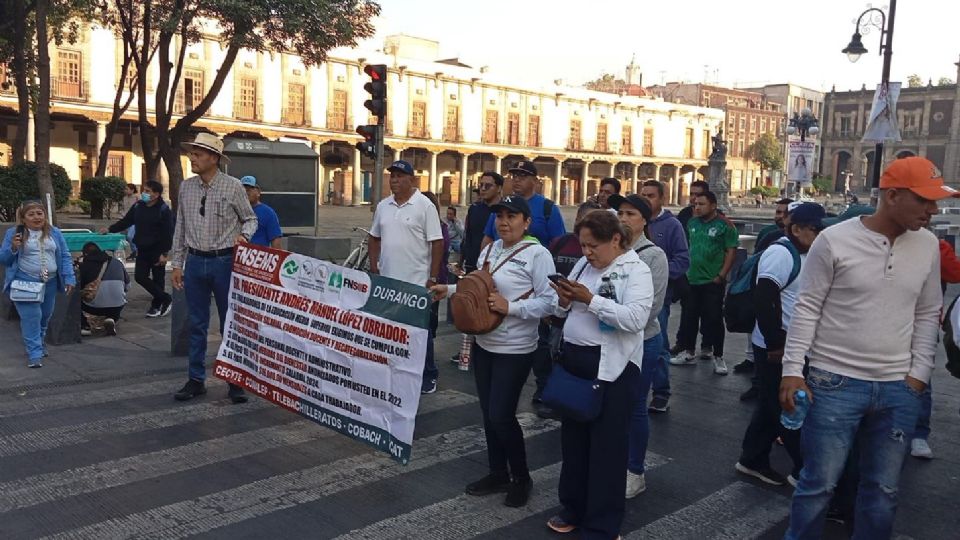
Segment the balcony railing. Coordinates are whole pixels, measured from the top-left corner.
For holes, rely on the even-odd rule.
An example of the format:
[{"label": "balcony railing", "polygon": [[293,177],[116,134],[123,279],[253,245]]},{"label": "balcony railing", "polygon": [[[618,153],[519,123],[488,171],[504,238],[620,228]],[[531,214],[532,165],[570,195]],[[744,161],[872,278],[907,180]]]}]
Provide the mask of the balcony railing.
[{"label": "balcony railing", "polygon": [[444,131],[444,141],[449,142],[463,142],[463,134],[462,129],[458,127],[446,127]]},{"label": "balcony railing", "polygon": [[606,142],[597,142],[595,145],[595,152],[601,153],[605,153],[608,152],[608,147]]},{"label": "balcony railing", "polygon": [[51,98],[63,100],[82,101],[86,101],[89,96],[89,85],[88,81],[77,81],[65,80],[57,78],[51,78]]},{"label": "balcony railing", "polygon": [[571,137],[572,138],[568,138],[567,150],[578,150],[576,151],[582,150],[582,142],[579,138],[575,138]]},{"label": "balcony railing", "polygon": [[282,111],[282,123],[287,125],[296,126],[305,126],[309,124],[310,115],[308,110],[302,109],[294,109],[284,108]]},{"label": "balcony railing", "polygon": [[346,117],[341,116],[337,115],[328,114],[326,121],[326,126],[328,130],[341,131],[350,131],[349,125]]},{"label": "balcony railing", "polygon": [[428,136],[428,131],[425,125],[419,125],[419,126],[411,124],[408,124],[407,137],[412,138],[426,139]]},{"label": "balcony railing", "polygon": [[482,139],[482,144],[502,144],[498,136],[488,133],[484,133]]}]

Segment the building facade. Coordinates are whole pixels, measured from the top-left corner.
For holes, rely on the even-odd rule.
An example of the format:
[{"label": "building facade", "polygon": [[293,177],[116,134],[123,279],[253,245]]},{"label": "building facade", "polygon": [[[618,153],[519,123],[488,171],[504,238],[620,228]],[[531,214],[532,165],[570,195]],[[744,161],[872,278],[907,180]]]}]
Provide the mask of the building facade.
[{"label": "building facade", "polygon": [[[319,193],[324,204],[362,204],[371,201],[374,162],[355,149],[357,125],[369,124],[363,68],[366,64],[387,64],[389,72],[385,162],[402,158],[414,164],[421,189],[436,192],[444,204],[468,203],[473,179],[484,170],[506,171],[516,160],[534,160],[540,172],[543,192],[562,204],[574,204],[597,192],[600,178],[614,176],[626,182],[626,191],[638,191],[637,182],[654,177],[668,183],[671,201],[681,200],[690,182],[705,175],[711,137],[723,123],[723,112],[713,108],[669,103],[653,98],[604,93],[563,86],[535,88],[522,82],[497,79],[485,68],[475,69],[454,59],[439,59],[437,42],[406,36],[389,36],[381,50],[336,49],[322,66],[306,66],[298,57],[283,53],[241,52],[210,110],[194,127],[224,136],[305,142],[321,156]],[[51,160],[63,166],[76,184],[93,174],[117,87],[122,45],[109,30],[86,26],[77,45],[51,46],[52,112],[53,130]],[[225,52],[214,34],[209,34],[200,42],[187,47],[182,82],[175,95],[175,113],[182,114],[192,109],[208,91]],[[113,139],[106,172],[136,183],[146,180],[134,104]],[[0,160],[7,159],[15,128],[17,101],[12,86],[0,91]],[[150,93],[159,73],[155,64],[147,75]]]},{"label": "building facade", "polygon": [[[946,182],[954,184],[960,182],[960,85],[928,86],[917,88],[902,88],[897,105],[897,117],[902,141],[884,143],[883,168],[895,158],[914,155],[926,157],[942,170]],[[825,121],[821,123],[822,147],[821,174],[832,176],[837,190],[869,191],[874,165],[875,143],[861,141],[871,109],[874,91],[865,86],[859,90],[842,92],[832,91],[825,95]],[[958,76],[960,76],[960,62],[958,62]]]},{"label": "building facade", "polygon": [[[768,85],[758,88],[749,88],[748,90],[762,94],[769,101],[779,104],[787,119],[793,118],[795,114],[800,115],[804,109],[809,109],[814,117],[822,123],[824,106],[825,94],[819,91],[789,83]],[[814,136],[808,135],[805,140],[814,142],[814,163],[810,170],[817,172],[820,168],[821,144],[820,135]],[[789,162],[789,142],[787,137],[783,137],[784,163]],[[795,136],[791,139],[799,140],[799,136]]]},{"label": "building facade", "polygon": [[[732,194],[742,194],[759,185],[772,183],[772,178],[762,178],[760,166],[748,157],[748,149],[763,133],[771,133],[778,139],[783,139],[786,115],[781,104],[766,97],[763,93],[744,89],[734,89],[705,84],[667,83],[663,85],[651,87],[647,89],[667,102],[696,105],[723,110],[725,114],[724,129],[724,138],[727,142],[727,180]],[[769,173],[763,170],[763,176],[767,177]]]}]

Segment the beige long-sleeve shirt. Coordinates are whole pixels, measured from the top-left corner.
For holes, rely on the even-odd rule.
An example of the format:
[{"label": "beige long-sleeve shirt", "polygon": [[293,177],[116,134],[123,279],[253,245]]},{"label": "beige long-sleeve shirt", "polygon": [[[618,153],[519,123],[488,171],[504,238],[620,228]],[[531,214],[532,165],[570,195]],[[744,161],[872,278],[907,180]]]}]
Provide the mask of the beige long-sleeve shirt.
[{"label": "beige long-sleeve shirt", "polygon": [[866,228],[859,219],[852,219],[822,231],[807,255],[801,280],[799,297],[789,326],[783,361],[783,376],[802,376],[805,354],[812,366],[842,375],[869,381],[892,381],[902,379],[909,375],[925,383],[929,382],[933,367],[942,299],[940,284],[938,240],[931,232],[922,230],[903,234],[891,245],[887,237]]}]

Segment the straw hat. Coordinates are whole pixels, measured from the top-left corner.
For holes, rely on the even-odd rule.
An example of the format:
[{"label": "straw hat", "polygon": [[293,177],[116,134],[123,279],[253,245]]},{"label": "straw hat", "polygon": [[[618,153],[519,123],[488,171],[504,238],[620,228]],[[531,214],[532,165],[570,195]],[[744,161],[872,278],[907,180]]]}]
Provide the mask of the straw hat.
[{"label": "straw hat", "polygon": [[219,155],[223,161],[230,162],[229,158],[223,153],[223,141],[218,137],[209,133],[198,133],[195,138],[194,141],[181,143],[181,147],[184,151],[188,151],[191,146],[200,148]]}]

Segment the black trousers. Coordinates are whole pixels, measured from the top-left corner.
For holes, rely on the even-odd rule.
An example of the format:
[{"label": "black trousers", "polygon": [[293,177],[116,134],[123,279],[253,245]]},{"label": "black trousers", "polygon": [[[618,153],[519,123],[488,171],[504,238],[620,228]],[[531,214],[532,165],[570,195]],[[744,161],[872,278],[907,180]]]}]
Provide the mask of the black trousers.
[{"label": "black trousers", "polygon": [[152,296],[151,308],[159,308],[165,303],[172,301],[171,296],[165,292],[165,265],[156,265],[162,252],[153,248],[140,248],[136,255],[134,280]]},{"label": "black trousers", "polygon": [[[628,446],[628,428],[634,405],[639,398],[640,370],[631,361],[615,382],[605,383],[602,409],[599,417],[591,422],[579,422],[566,418],[562,420],[561,434],[562,466],[559,484],[559,498],[563,508],[560,515],[567,522],[579,526],[582,538],[609,540],[619,536],[624,515]],[[583,347],[565,343],[561,364],[572,374],[582,378],[595,379],[599,365],[599,347]]]},{"label": "black trousers", "polygon": [[475,343],[472,349],[471,358],[484,424],[490,472],[495,475],[516,480],[526,480],[530,477],[526,457],[524,437],[516,415],[516,411],[521,392],[529,374],[533,360],[533,353],[521,354],[511,354],[495,353],[487,351]]},{"label": "black trousers", "polygon": [[686,305],[682,308],[680,329],[678,333],[677,344],[678,348],[689,350],[694,350],[698,331],[703,333],[703,344],[712,346],[714,356],[722,357],[725,337],[725,329],[723,319],[723,300],[725,289],[723,284],[706,283],[708,284],[691,285]]},{"label": "black trousers", "polygon": [[549,340],[550,334],[550,325],[541,321],[538,327],[538,343],[537,348],[533,354],[533,365],[532,367],[536,383],[536,398],[541,394],[552,371],[553,359],[551,355]]},{"label": "black trousers", "polygon": [[800,430],[790,430],[783,427],[780,422],[781,408],[779,402],[779,390],[782,373],[782,363],[768,361],[767,349],[753,345],[755,368],[758,379],[758,397],[752,417],[744,436],[741,455],[739,460],[741,464],[752,469],[764,469],[769,467],[769,457],[772,445],[777,437],[781,437],[785,448],[793,462],[792,475],[797,479],[802,465],[802,458],[800,440]]}]

